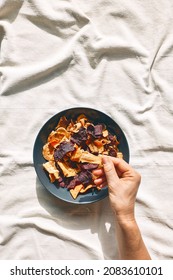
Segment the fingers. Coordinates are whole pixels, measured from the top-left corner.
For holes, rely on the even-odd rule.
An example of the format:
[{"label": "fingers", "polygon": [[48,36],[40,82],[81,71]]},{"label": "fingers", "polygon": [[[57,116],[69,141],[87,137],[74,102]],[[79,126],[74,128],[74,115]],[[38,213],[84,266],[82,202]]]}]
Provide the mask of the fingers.
[{"label": "fingers", "polygon": [[[130,169],[132,169],[131,167],[127,162],[120,158],[110,157],[109,155],[109,157],[114,164],[114,165],[119,171],[119,172],[123,173]],[[106,156],[103,157],[106,158]]]},{"label": "fingers", "polygon": [[[133,178],[134,182],[135,182],[139,185],[141,181],[141,175],[135,170],[126,162],[122,159],[108,156],[104,156],[104,162],[108,157],[109,161],[111,161],[115,168],[115,172],[121,180],[121,178],[129,177],[127,178]],[[106,173],[105,169],[104,167],[105,175]]]},{"label": "fingers", "polygon": [[116,172],[120,178],[122,177],[129,176],[129,175],[134,173],[134,169],[126,162],[123,159],[119,158],[104,156],[104,159],[109,158],[109,160],[111,160],[116,170]]},{"label": "fingers", "polygon": [[119,159],[112,157],[108,156],[104,156],[102,157],[103,161],[103,168],[99,169],[93,170],[92,174],[93,174],[94,183],[99,186],[104,185],[110,184],[110,180],[112,185],[114,181],[115,183],[115,178],[117,181],[120,172],[118,170],[116,173],[115,165],[119,166],[118,165],[119,163]]},{"label": "fingers", "polygon": [[105,156],[103,158],[103,167],[105,174],[108,185],[109,186],[113,186],[117,181],[118,183],[119,178],[115,168],[114,165],[112,158]]},{"label": "fingers", "polygon": [[[131,166],[122,159],[109,156],[103,156],[103,168],[94,170],[93,173],[94,182],[95,184],[100,186],[103,185],[113,185],[117,182],[118,184],[119,178],[130,177],[139,177],[137,173]],[[140,177],[139,180],[140,182]]]},{"label": "fingers", "polygon": [[93,176],[95,177],[99,177],[104,176],[104,173],[103,168],[101,169],[96,169],[92,171]]},{"label": "fingers", "polygon": [[[113,164],[116,169],[118,176],[120,177],[121,174],[128,171],[128,170],[132,171],[133,170],[128,163],[127,163],[122,159],[109,156],[103,156],[103,161],[105,160],[106,162],[106,159],[111,160]],[[92,174],[97,177],[104,176],[104,172],[105,172],[103,168],[99,169],[93,170]]]},{"label": "fingers", "polygon": [[102,187],[107,185],[106,177],[104,176],[105,177],[100,177],[94,180],[94,182],[97,186]]}]

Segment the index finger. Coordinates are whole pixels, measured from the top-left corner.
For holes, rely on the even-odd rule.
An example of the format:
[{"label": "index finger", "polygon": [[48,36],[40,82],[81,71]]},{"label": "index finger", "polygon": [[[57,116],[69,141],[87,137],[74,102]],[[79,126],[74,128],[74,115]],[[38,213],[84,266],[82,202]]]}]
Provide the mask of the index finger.
[{"label": "index finger", "polygon": [[118,176],[123,176],[121,175],[127,172],[133,172],[133,168],[125,161],[121,158],[119,158],[108,156],[103,156],[103,158],[109,157],[113,163],[116,169]]}]

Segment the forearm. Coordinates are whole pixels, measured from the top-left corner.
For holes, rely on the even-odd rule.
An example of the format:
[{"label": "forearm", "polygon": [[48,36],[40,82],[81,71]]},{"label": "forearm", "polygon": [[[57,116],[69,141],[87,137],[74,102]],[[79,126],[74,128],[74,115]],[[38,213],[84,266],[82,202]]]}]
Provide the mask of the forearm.
[{"label": "forearm", "polygon": [[118,243],[120,260],[121,259],[128,260],[150,260],[151,258],[148,252],[143,240],[139,229],[137,224],[135,220],[134,221],[120,222],[116,222],[116,231]]}]

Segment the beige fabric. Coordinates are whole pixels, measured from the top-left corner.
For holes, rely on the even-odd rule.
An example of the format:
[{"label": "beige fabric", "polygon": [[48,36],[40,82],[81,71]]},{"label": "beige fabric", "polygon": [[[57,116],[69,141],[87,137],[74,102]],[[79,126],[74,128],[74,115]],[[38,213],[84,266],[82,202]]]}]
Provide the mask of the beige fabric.
[{"label": "beige fabric", "polygon": [[51,116],[64,109],[75,106],[86,106],[96,108],[110,115],[123,129],[129,142],[131,157],[131,165],[141,173],[142,181],[138,194],[136,206],[137,222],[153,259],[173,259],[173,155],[173,116],[173,38],[172,34],[173,18],[173,3],[169,0],[152,1],[148,0],[139,1],[113,0],[76,0],[72,1],[40,0],[0,0],[0,6],[0,155],[0,259],[109,259],[118,258],[114,233],[116,229],[108,199],[89,205],[71,205],[58,200],[47,192],[36,177],[32,157],[34,141],[40,128]]}]

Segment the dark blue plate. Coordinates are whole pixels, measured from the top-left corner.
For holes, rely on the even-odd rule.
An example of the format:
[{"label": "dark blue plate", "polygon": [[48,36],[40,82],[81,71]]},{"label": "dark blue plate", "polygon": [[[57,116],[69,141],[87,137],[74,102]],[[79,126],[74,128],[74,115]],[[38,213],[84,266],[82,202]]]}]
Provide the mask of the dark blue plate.
[{"label": "dark blue plate", "polygon": [[99,191],[97,190],[91,190],[86,193],[78,195],[78,197],[74,200],[71,195],[69,191],[65,188],[59,187],[57,182],[51,183],[48,176],[47,172],[44,170],[42,165],[46,162],[42,155],[42,149],[44,145],[47,141],[48,136],[50,133],[56,126],[62,116],[66,116],[67,119],[76,119],[77,115],[84,114],[95,124],[100,123],[104,123],[109,131],[111,133],[116,135],[118,140],[120,143],[118,147],[123,154],[124,160],[129,163],[129,148],[127,140],[123,132],[117,123],[107,115],[100,111],[91,108],[79,107],[75,108],[71,108],[60,112],[55,115],[46,122],[41,129],[38,134],[36,138],[34,146],[33,155],[34,166],[38,177],[40,181],[47,190],[56,197],[64,201],[73,203],[78,204],[84,204],[89,203],[96,202],[104,198],[108,195],[108,188],[106,187]]}]

